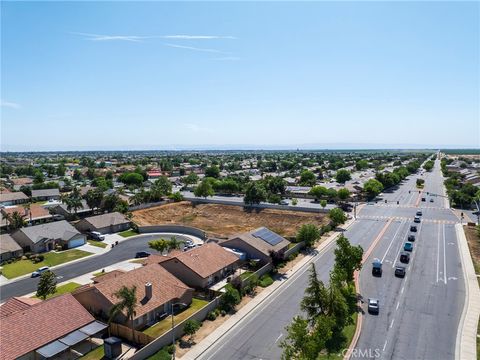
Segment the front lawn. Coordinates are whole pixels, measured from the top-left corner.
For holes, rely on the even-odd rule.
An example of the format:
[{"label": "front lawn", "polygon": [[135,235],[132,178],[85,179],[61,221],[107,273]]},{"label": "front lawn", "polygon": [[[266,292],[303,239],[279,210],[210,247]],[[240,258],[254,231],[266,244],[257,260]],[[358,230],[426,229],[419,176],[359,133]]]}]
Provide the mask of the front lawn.
[{"label": "front lawn", "polygon": [[240,279],[243,280],[244,280],[250,277],[253,273],[252,271],[246,271],[241,274],[240,275]]},{"label": "front lawn", "polygon": [[[47,295],[47,299],[61,295],[66,293],[70,293],[82,285],[79,284],[74,282],[70,282],[63,285],[57,286],[56,291],[55,293],[48,296]],[[37,298],[37,296],[33,296],[33,298]]]},{"label": "front lawn", "polygon": [[99,360],[104,358],[104,346],[100,345],[102,346],[99,346],[93,350],[89,352],[80,358],[80,359],[85,360]]},{"label": "front lawn", "polygon": [[132,236],[138,235],[139,233],[131,229],[124,231],[117,234],[125,238]]},{"label": "front lawn", "polygon": [[[186,319],[199,310],[208,304],[208,301],[193,298],[190,306],[174,316],[174,323],[177,324],[181,322]],[[146,334],[152,337],[156,338],[162,335],[166,332],[171,329],[172,322],[171,321],[171,316],[168,317],[159,322],[143,331]]]},{"label": "front lawn", "polygon": [[87,240],[87,241],[90,245],[102,248],[106,248],[107,246],[108,245],[100,241],[92,240]]},{"label": "front lawn", "polygon": [[3,265],[2,271],[2,275],[9,279],[11,279],[23,275],[28,274],[43,266],[47,266],[51,267],[88,256],[92,253],[76,249],[72,250],[67,250],[60,252],[54,252],[44,253],[44,260],[38,263],[34,263],[30,260],[19,260],[12,263]]}]

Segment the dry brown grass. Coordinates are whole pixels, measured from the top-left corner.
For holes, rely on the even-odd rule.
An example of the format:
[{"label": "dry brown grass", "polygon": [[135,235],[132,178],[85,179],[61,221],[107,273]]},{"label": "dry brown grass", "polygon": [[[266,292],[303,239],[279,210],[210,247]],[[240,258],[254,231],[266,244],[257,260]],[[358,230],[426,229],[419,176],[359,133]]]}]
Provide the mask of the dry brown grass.
[{"label": "dry brown grass", "polygon": [[246,211],[243,207],[217,204],[202,204],[194,206],[189,202],[184,201],[136,211],[133,212],[133,220],[139,225],[149,225],[178,224],[196,227],[205,231],[211,236],[219,237],[248,231],[263,226],[267,227],[283,236],[294,236],[301,225],[308,223],[313,223],[319,226],[326,223],[325,214],[269,209],[264,209],[258,212],[254,210],[250,211]]},{"label": "dry brown grass", "polygon": [[480,239],[477,234],[477,231],[475,226],[464,226],[464,230],[466,235],[470,251],[474,264],[475,270],[477,274],[480,274]]}]

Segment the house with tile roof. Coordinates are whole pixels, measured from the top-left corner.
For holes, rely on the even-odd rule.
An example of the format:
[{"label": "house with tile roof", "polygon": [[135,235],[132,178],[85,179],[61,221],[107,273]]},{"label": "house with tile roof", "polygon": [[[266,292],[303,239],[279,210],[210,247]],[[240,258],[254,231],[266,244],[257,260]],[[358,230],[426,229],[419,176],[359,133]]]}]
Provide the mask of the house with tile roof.
[{"label": "house with tile roof", "polygon": [[55,249],[56,245],[60,245],[65,248],[72,248],[86,244],[86,236],[82,234],[65,220],[61,221],[53,222],[27,227],[21,228],[13,233],[11,236],[24,250],[38,253],[48,251]]},{"label": "house with tile roof", "polygon": [[22,249],[16,241],[8,234],[1,234],[0,237],[0,261],[10,260],[8,259],[20,257],[23,253]]},{"label": "house with tile roof", "polygon": [[35,201],[60,200],[60,193],[58,188],[53,188],[55,189],[46,189],[32,190],[32,194],[31,198]]},{"label": "house with tile roof", "polygon": [[78,230],[83,232],[92,231],[100,232],[101,234],[112,233],[128,230],[131,226],[131,222],[122,214],[118,212],[114,212],[88,217],[83,219],[78,222],[75,226]]},{"label": "house with tile roof", "polygon": [[[96,283],[83,286],[75,290],[72,294],[89,312],[108,321],[110,309],[120,300],[115,294],[124,286],[129,288],[136,287],[137,302],[133,322],[134,328],[139,329],[154,323],[170,312],[172,303],[183,303],[188,305],[191,303],[194,290],[166,270],[158,264],[150,264],[134,270],[123,273],[117,272],[111,275],[106,274],[97,278]],[[112,321],[131,326],[125,313],[120,313]]]},{"label": "house with tile roof", "polygon": [[20,191],[16,191],[18,192],[2,193],[0,195],[0,205],[8,206],[9,205],[14,205],[28,202],[29,199],[27,195]]},{"label": "house with tile roof", "polygon": [[88,341],[90,337],[103,331],[108,326],[95,320],[93,316],[70,294],[64,294],[45,301],[40,301],[22,298],[16,298],[10,299],[0,307],[0,319],[2,326],[0,333],[0,360],[27,359],[41,359],[64,355],[67,358],[75,358],[79,355],[70,352],[82,342]]},{"label": "house with tile roof", "polygon": [[234,254],[226,250],[220,246],[214,243],[208,243],[194,249],[161,259],[160,265],[189,286],[199,289],[206,289],[210,286],[224,279],[228,276],[234,273],[240,264],[240,259]]}]

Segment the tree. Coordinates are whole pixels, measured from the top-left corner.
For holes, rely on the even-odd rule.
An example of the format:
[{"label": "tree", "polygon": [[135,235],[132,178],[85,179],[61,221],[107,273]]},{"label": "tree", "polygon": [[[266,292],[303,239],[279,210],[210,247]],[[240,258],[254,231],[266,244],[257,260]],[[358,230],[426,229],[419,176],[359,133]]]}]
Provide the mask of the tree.
[{"label": "tree", "polygon": [[183,182],[187,185],[192,185],[197,183],[199,179],[198,175],[196,173],[192,172],[189,175],[183,178]]},{"label": "tree", "polygon": [[172,250],[176,250],[180,249],[182,244],[184,244],[184,242],[183,240],[179,240],[174,236],[172,236],[168,242],[169,249]]},{"label": "tree", "polygon": [[214,191],[211,183],[208,179],[204,179],[198,186],[194,188],[194,195],[198,197],[202,197],[207,198],[208,196],[212,196],[214,195]]},{"label": "tree", "polygon": [[286,188],[286,183],[284,179],[280,177],[268,177],[266,180],[266,186],[268,191],[273,194],[281,194],[281,195],[285,194]]},{"label": "tree", "polygon": [[331,221],[332,225],[332,226],[336,227],[337,226],[344,223],[347,219],[347,218],[343,210],[339,208],[334,208],[329,211],[328,215]]},{"label": "tree", "polygon": [[89,190],[88,190],[85,196],[85,199],[87,204],[90,208],[94,210],[100,207],[104,197],[104,195],[101,189],[91,189]]},{"label": "tree", "polygon": [[328,192],[327,188],[323,186],[313,186],[309,192],[310,195],[314,196],[314,198],[318,201],[322,198],[327,196]]},{"label": "tree", "polygon": [[368,168],[369,165],[367,160],[358,160],[356,163],[355,168],[356,166],[356,170],[360,171],[364,169]]},{"label": "tree", "polygon": [[256,182],[250,182],[247,187],[245,193],[244,199],[244,203],[248,206],[254,205],[255,204],[259,204],[262,202],[266,201],[267,195],[267,194],[264,188],[260,183]]},{"label": "tree", "polygon": [[113,211],[118,212],[123,214],[127,214],[129,211],[129,206],[128,202],[122,199],[118,198],[118,200],[113,210]]},{"label": "tree", "polygon": [[22,227],[26,226],[26,220],[25,220],[23,215],[16,211],[15,211],[11,214],[7,213],[5,216],[7,223],[8,221],[8,226],[10,230],[16,230],[21,228]]},{"label": "tree", "polygon": [[31,189],[29,186],[23,185],[22,185],[19,190],[20,191],[22,192],[29,197],[31,197],[32,194]]},{"label": "tree", "polygon": [[319,280],[317,274],[316,269],[313,263],[311,265],[308,284],[305,290],[305,294],[301,302],[300,306],[301,310],[305,312],[310,323],[314,323],[315,318],[323,314],[326,315],[327,313],[327,307],[326,303],[327,295],[327,290],[323,282]]},{"label": "tree", "polygon": [[116,207],[120,200],[121,200],[117,194],[109,194],[104,197],[103,204],[102,206],[104,210],[108,212],[112,212]]},{"label": "tree", "polygon": [[194,335],[198,331],[201,326],[201,324],[198,320],[194,319],[190,319],[186,321],[184,325],[184,333],[190,337],[189,340],[190,343],[192,343]]},{"label": "tree", "polygon": [[212,166],[205,169],[205,177],[218,178],[219,178],[220,174],[220,169],[217,167],[219,166]]},{"label": "tree", "polygon": [[434,166],[434,162],[431,160],[430,160],[426,162],[423,166],[424,169],[429,172],[432,171],[432,170]]},{"label": "tree", "polygon": [[157,239],[159,240],[155,240],[148,242],[149,247],[153,249],[158,251],[163,254],[165,251],[169,249],[169,243],[167,240],[163,239]]},{"label": "tree", "polygon": [[166,176],[161,176],[161,177],[157,179],[151,188],[151,192],[153,193],[155,199],[161,199],[162,197],[170,194],[172,190],[172,185],[170,181]]},{"label": "tree", "polygon": [[337,247],[334,251],[335,257],[335,262],[334,269],[337,273],[339,279],[343,279],[348,282],[353,281],[354,275],[354,270],[360,270],[362,265],[363,249],[360,245],[355,246],[351,245],[348,239],[341,235],[337,241]]},{"label": "tree", "polygon": [[41,171],[37,171],[35,174],[33,182],[35,184],[40,184],[44,182],[44,176],[42,172]]},{"label": "tree", "polygon": [[132,331],[132,338],[134,338],[134,326],[133,319],[135,314],[135,310],[137,305],[136,286],[129,288],[126,286],[122,286],[118,291],[114,293],[114,296],[120,300],[111,307],[109,314],[109,319],[108,323],[110,324],[113,319],[119,314],[125,311],[127,318],[130,322]]},{"label": "tree", "polygon": [[222,308],[226,311],[230,311],[234,309],[236,305],[237,305],[241,302],[241,297],[239,291],[232,286],[230,285],[229,285],[225,287],[225,292],[221,298],[220,303]]},{"label": "tree", "polygon": [[341,169],[337,171],[335,177],[337,182],[340,183],[344,183],[352,178],[350,172],[344,169]]},{"label": "tree", "polygon": [[36,296],[44,300],[50,295],[51,295],[55,294],[57,281],[54,273],[50,271],[46,271],[41,274],[37,289]]},{"label": "tree", "polygon": [[297,242],[300,242],[304,241],[307,247],[311,247],[315,242],[315,241],[319,239],[321,235],[319,229],[313,224],[303,224],[300,228],[297,234],[296,238]]},{"label": "tree", "polygon": [[175,201],[175,202],[179,202],[184,200],[184,196],[179,192],[176,192],[172,194],[168,197],[171,199]]},{"label": "tree", "polygon": [[370,179],[364,183],[363,190],[366,194],[369,200],[373,199],[382,192],[384,188],[382,184],[382,183],[375,179]]},{"label": "tree", "polygon": [[325,200],[321,200],[320,202],[320,206],[324,209],[327,205],[327,201]]},{"label": "tree", "polygon": [[345,188],[342,188],[338,190],[337,195],[340,200],[347,200],[350,196],[350,192],[349,190]]},{"label": "tree", "polygon": [[67,210],[69,211],[74,210],[75,216],[77,213],[78,209],[83,208],[82,199],[79,189],[76,187],[74,187],[71,193],[67,195],[64,199],[64,202],[67,206]]},{"label": "tree", "polygon": [[75,169],[72,178],[73,176],[73,179],[77,181],[81,181],[83,177],[81,171],[79,169]]},{"label": "tree", "polygon": [[117,179],[121,182],[127,185],[140,186],[143,184],[144,179],[142,175],[138,173],[134,172],[128,172],[123,174]]},{"label": "tree", "polygon": [[300,175],[300,179],[299,184],[303,186],[314,186],[316,182],[316,177],[314,173],[308,170],[303,170]]}]

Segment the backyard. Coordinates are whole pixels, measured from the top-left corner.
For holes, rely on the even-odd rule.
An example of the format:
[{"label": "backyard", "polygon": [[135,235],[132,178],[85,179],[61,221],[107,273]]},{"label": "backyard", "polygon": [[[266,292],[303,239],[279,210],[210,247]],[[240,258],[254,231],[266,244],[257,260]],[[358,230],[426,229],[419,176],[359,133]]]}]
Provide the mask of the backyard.
[{"label": "backyard", "polygon": [[[56,287],[56,292],[47,296],[47,299],[61,295],[66,293],[70,293],[74,291],[76,289],[82,285],[79,284],[74,282],[70,282]],[[37,298],[37,296],[33,296],[33,298]]]},{"label": "backyard", "polygon": [[36,263],[28,259],[24,260],[19,260],[14,262],[10,264],[6,264],[2,266],[2,275],[9,279],[28,274],[43,266],[47,266],[51,267],[88,256],[92,253],[76,249],[71,250],[67,250],[60,252],[52,252],[41,254],[44,256],[44,260],[40,262]]},{"label": "backyard", "polygon": [[237,206],[214,204],[205,204],[193,205],[189,202],[183,201],[135,211],[133,219],[139,226],[167,224],[177,224],[195,227],[208,232],[210,236],[225,236],[248,231],[264,226],[281,235],[287,237],[294,236],[301,225],[308,223],[312,223],[318,226],[322,225],[326,223],[325,214],[295,211],[271,209],[264,209],[260,211],[246,211],[242,206]]},{"label": "backyard", "polygon": [[[189,317],[196,312],[208,304],[208,301],[203,300],[199,299],[193,298],[190,306],[184,310],[180,312],[174,316],[174,323],[178,324]],[[160,336],[166,332],[171,329],[172,324],[171,320],[171,316],[169,316],[143,331],[145,334],[155,338]]]}]

